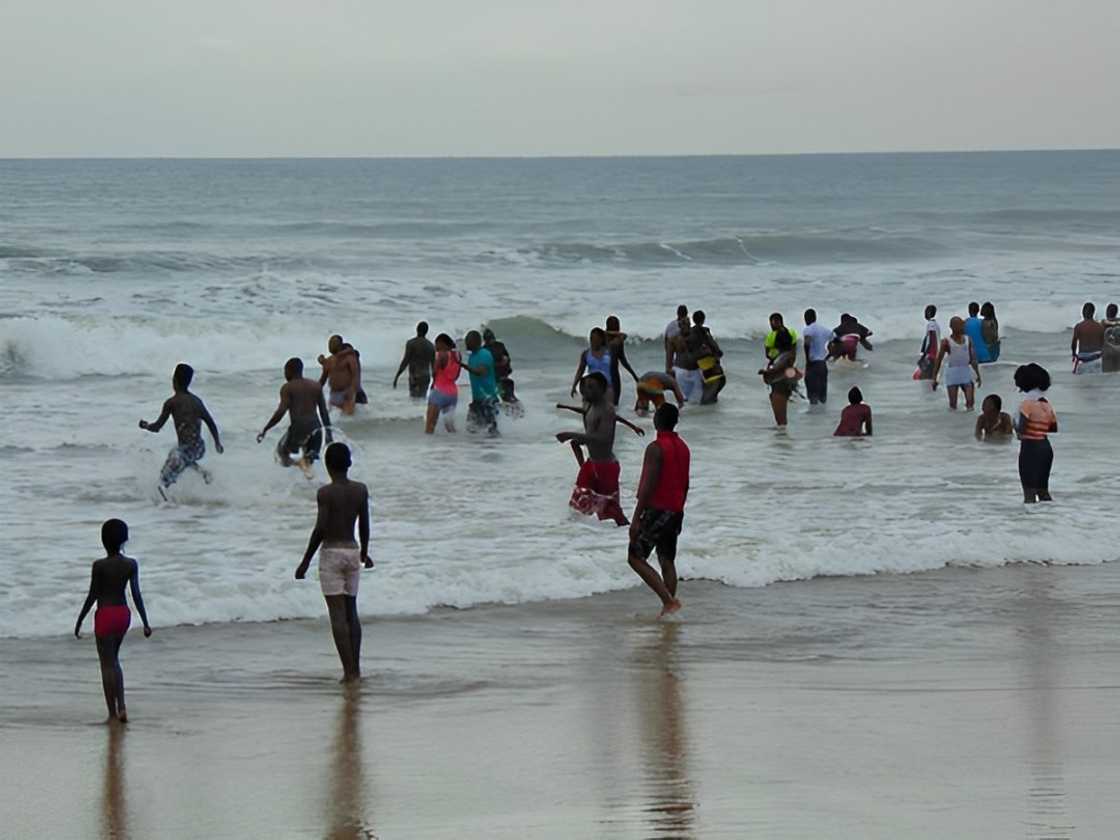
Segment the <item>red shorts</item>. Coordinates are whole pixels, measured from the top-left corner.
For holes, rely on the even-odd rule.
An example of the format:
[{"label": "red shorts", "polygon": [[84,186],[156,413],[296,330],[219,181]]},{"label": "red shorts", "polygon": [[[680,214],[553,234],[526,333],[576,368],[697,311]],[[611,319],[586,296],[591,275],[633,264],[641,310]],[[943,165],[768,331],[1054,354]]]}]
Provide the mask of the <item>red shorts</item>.
[{"label": "red shorts", "polygon": [[581,467],[570,500],[571,507],[587,515],[596,515],[601,519],[616,519],[625,518],[621,508],[619,487],[620,467],[619,462],[597,462],[588,460]]},{"label": "red shorts", "polygon": [[129,628],[131,615],[129,607],[124,605],[100,607],[95,611],[94,622],[94,632],[96,637],[106,637],[123,636]]}]

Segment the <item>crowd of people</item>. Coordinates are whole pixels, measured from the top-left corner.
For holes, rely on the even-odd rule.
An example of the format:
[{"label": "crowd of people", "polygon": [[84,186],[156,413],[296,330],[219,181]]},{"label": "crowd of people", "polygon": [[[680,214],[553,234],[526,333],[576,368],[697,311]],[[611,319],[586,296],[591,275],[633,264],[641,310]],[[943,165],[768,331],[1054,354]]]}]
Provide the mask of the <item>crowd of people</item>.
[{"label": "crowd of people", "polygon": [[[581,404],[556,406],[582,416],[583,432],[560,431],[555,439],[572,447],[579,469],[569,503],[573,509],[629,528],[628,564],[662,602],[662,616],[680,610],[675,560],[689,488],[690,449],[676,432],[680,407],[690,403],[715,404],[727,383],[723,351],[707,325],[705,313],[680,306],[663,333],[664,369],[638,374],[625,355],[626,335],[615,315],[591,330],[572,383],[571,396],[581,396]],[[363,389],[360,353],[339,335],[330,336],[318,381],[305,377],[302,359],[292,357],[284,365],[278,405],[257,436],[258,444],[287,416],[289,424],[276,447],[277,459],[285,466],[298,465],[309,477],[324,445],[329,483],[318,489],[316,521],[295,577],[303,580],[318,553],[320,583],[345,681],[360,679],[361,627],[356,602],[361,569],[373,567],[369,554],[369,489],[349,478],[350,449],[332,440],[331,407],[348,416],[369,399]],[[426,400],[425,432],[433,434],[442,416],[446,430],[454,433],[461,371],[469,374],[468,431],[497,436],[499,415],[519,416],[524,411],[516,395],[510,351],[491,329],[469,331],[464,338],[465,356],[448,333],[428,340],[429,324],[421,321],[407,343],[392,386],[407,372],[410,397]],[[847,312],[833,330],[820,324],[815,310],[807,309],[801,336],[776,312],[763,342],[764,365],[758,372],[767,387],[776,426],[788,425],[788,403],[804,384],[810,408],[827,403],[830,363],[859,363],[860,349],[872,351],[871,330]],[[124,591],[129,588],[147,637],[152,634],[140,591],[138,563],[122,554],[129,528],[116,518],[101,527],[106,556],[93,564],[89,591],[75,626],[75,636],[95,603],[94,628],[109,719],[127,721],[119,650],[132,618]],[[1053,453],[1048,437],[1059,429],[1056,415],[1046,396],[1052,380],[1047,370],[1033,363],[1017,367],[1013,381],[1024,397],[1014,418],[1005,411],[999,394],[986,395],[975,425],[976,438],[986,441],[1020,439],[1019,470],[1025,503],[1049,502]],[[924,335],[914,379],[945,385],[950,407],[973,409],[982,366],[1000,359],[1001,338],[993,304],[968,304],[969,318],[953,317],[944,336],[933,305],[926,307]],[[190,391],[194,370],[180,363],[172,373],[172,391],[155,422],[139,421],[140,428],[157,434],[171,418],[178,437],[159,474],[161,496],[190,468],[209,482],[212,476],[201,464],[206,452],[202,429],[207,427],[218,453],[224,452],[218,427],[203,401]],[[655,439],[646,446],[635,507],[629,519],[621,506],[620,467],[613,450],[619,423],[643,437],[646,430],[618,415],[623,370],[634,380],[636,415],[646,417],[652,406]],[[1120,319],[1117,304],[1109,304],[1104,321],[1094,320],[1095,306],[1087,302],[1070,344],[1075,373],[1120,371]],[[852,387],[834,435],[872,436],[872,413],[859,387]],[[660,571],[647,562],[655,552]]]}]

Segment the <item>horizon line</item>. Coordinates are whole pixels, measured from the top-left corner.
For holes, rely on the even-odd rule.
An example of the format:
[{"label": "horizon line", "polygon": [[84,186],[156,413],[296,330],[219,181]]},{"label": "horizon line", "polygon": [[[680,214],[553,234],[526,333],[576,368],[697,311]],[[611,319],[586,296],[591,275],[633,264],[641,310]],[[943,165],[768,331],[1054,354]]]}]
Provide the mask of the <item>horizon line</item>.
[{"label": "horizon line", "polygon": [[26,155],[0,156],[0,161],[91,161],[95,160],[118,161],[278,161],[282,160],[345,161],[375,160],[396,161],[563,160],[676,159],[724,158],[756,157],[760,158],[799,157],[970,155],[1042,153],[1120,152],[1120,146],[1070,147],[1039,147],[919,150],[907,149],[870,151],[736,152],[712,153],[673,153],[533,154],[402,155],[398,154],[374,155],[293,155],[289,154],[227,155],[222,154],[192,155],[155,154],[147,155]]}]

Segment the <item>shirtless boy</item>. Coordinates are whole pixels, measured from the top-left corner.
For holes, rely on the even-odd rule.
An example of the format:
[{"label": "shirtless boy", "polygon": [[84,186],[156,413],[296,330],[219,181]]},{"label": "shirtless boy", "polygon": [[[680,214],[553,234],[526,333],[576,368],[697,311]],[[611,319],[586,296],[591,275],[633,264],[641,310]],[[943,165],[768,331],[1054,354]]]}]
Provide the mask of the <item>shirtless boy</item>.
[{"label": "shirtless boy", "polygon": [[571,507],[585,514],[596,514],[601,520],[612,519],[620,526],[629,524],[621,508],[619,484],[620,466],[613,453],[617,417],[612,403],[607,397],[609,383],[602,373],[596,372],[583,377],[579,385],[586,401],[586,407],[583,411],[584,433],[562,432],[556,435],[558,441],[588,448],[588,460],[582,462],[570,502]]},{"label": "shirtless boy", "polygon": [[290,417],[290,425],[278,444],[277,453],[284,468],[292,466],[292,454],[302,454],[297,464],[306,474],[310,474],[310,466],[319,456],[323,441],[323,431],[325,427],[327,443],[331,443],[331,427],[329,413],[321,386],[303,376],[303,362],[297,358],[290,358],[285,365],[284,372],[286,381],[280,390],[280,399],[278,407],[257,437],[257,443],[263,442],[267,432],[281,421],[286,413]]},{"label": "shirtless boy", "polygon": [[160,415],[153,424],[141,419],[138,428],[155,433],[160,432],[169,417],[173,418],[179,445],[171,450],[161,470],[159,492],[166,501],[167,497],[164,490],[172,485],[187,468],[199,470],[207,484],[212,480],[212,475],[198,464],[205,455],[205,446],[200,426],[205,423],[214,441],[216,451],[220,454],[224,452],[217,427],[202,400],[188,390],[193,378],[193,368],[186,364],[179,364],[175,369],[172,380],[174,393],[164,404]]},{"label": "shirtless boy", "polygon": [[[347,446],[336,442],[327,447],[324,459],[331,481],[319,489],[317,497],[318,515],[303,559],[295,571],[296,580],[304,580],[314,554],[319,551],[319,575],[321,588],[327,605],[333,638],[344,670],[343,682],[360,681],[361,628],[356,603],[361,567],[372,568],[374,564],[369,555],[369,495],[366,485],[349,480],[347,473],[351,465],[351,455]],[[354,539],[355,522],[357,522],[360,545]]]}]

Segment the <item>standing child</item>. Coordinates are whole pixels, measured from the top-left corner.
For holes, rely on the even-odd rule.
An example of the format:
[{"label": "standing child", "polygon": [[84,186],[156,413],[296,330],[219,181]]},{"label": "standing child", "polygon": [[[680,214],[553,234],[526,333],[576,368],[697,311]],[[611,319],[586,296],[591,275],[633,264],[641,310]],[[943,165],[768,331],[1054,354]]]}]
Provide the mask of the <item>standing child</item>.
[{"label": "standing child", "polygon": [[1058,431],[1056,414],[1044,394],[1049,389],[1051,381],[1049,373],[1039,365],[1032,363],[1018,368],[1014,376],[1015,385],[1025,394],[1015,425],[1021,442],[1019,461],[1019,471],[1024,493],[1024,503],[1046,502],[1053,501],[1048,488],[1053,461],[1053,451],[1047,436]]},{"label": "standing child", "polygon": [[863,403],[863,396],[861,390],[857,387],[852,387],[848,393],[849,405],[842,410],[840,421],[833,436],[872,436],[872,413],[869,406]]},{"label": "standing child", "polygon": [[124,695],[123,675],[119,661],[120,648],[131,621],[131,615],[125,595],[125,585],[130,587],[133,601],[142,620],[145,638],[152,635],[139,587],[137,561],[122,554],[121,549],[128,539],[127,524],[117,518],[104,522],[101,531],[101,538],[107,556],[93,563],[89,592],[74,627],[75,637],[80,638],[80,629],[85,617],[96,601],[97,607],[94,618],[94,631],[99,659],[104,693],[109,715],[107,722],[128,723]]}]

